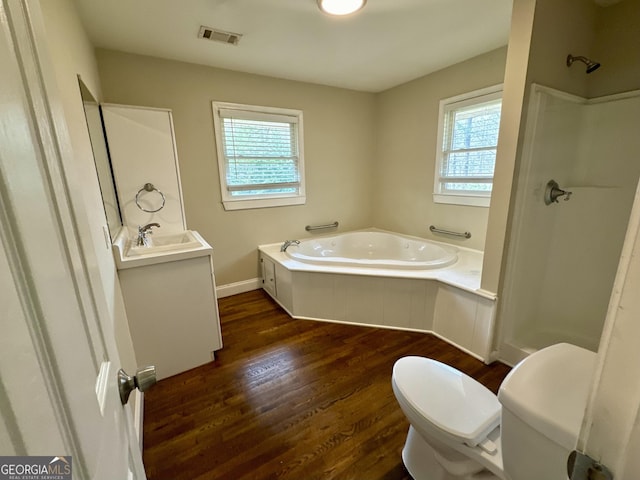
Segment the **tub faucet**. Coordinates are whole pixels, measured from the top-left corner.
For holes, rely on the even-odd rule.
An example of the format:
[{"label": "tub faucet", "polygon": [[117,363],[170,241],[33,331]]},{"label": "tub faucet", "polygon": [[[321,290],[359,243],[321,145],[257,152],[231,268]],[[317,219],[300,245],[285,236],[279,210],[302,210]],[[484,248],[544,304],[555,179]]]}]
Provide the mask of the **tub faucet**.
[{"label": "tub faucet", "polygon": [[147,235],[152,234],[152,227],[160,228],[159,224],[154,222],[143,226],[138,226],[138,233],[136,242],[136,246],[148,246],[148,242]]},{"label": "tub faucet", "polygon": [[280,251],[282,252],[286,252],[286,249],[293,244],[297,245],[301,244],[299,240],[285,240],[281,247]]}]

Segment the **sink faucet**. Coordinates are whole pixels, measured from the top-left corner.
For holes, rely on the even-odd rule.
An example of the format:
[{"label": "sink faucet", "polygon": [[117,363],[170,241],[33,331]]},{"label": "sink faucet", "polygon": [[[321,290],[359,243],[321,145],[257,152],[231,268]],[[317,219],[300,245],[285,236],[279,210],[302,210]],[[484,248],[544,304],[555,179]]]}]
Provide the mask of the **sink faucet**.
[{"label": "sink faucet", "polygon": [[138,226],[138,233],[136,242],[136,246],[147,246],[148,242],[147,235],[152,234],[152,227],[160,228],[159,224],[154,222],[143,226]]},{"label": "sink faucet", "polygon": [[280,251],[282,252],[286,252],[286,249],[293,244],[297,245],[301,244],[299,240],[285,240],[285,241],[282,245]]}]

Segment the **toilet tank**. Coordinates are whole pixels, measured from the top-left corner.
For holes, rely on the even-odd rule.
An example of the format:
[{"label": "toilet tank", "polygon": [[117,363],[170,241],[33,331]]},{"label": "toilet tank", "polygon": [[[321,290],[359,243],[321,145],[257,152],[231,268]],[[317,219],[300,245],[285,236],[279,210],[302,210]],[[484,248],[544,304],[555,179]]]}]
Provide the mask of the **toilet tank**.
[{"label": "toilet tank", "polygon": [[566,464],[569,453],[575,449],[590,389],[596,356],[594,352],[572,345],[564,343],[551,346],[534,353],[518,364],[505,379],[500,388],[498,398],[502,406],[501,432],[504,470],[510,480],[532,480],[566,478]]}]

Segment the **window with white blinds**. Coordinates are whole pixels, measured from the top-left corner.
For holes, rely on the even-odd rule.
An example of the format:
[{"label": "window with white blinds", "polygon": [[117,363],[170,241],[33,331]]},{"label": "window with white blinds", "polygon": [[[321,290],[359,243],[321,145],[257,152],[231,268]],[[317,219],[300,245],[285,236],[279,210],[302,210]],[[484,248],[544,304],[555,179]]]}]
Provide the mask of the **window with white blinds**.
[{"label": "window with white blinds", "polygon": [[434,201],[438,203],[448,203],[481,206],[488,206],[492,188],[499,129],[501,108],[502,86],[496,86],[440,101],[439,133],[434,192]]},{"label": "window with white blinds", "polygon": [[301,204],[305,202],[302,138],[302,112],[297,110],[213,102],[214,121],[223,205],[227,210]]}]

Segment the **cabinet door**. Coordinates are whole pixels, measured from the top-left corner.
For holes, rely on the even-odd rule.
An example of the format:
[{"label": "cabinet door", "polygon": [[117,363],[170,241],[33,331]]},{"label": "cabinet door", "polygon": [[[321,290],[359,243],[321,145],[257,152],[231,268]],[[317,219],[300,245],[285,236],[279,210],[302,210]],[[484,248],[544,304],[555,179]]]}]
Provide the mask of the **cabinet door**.
[{"label": "cabinet door", "polygon": [[209,255],[182,260],[121,270],[119,274],[136,357],[141,365],[156,365],[158,379],[165,378],[209,362],[213,359],[212,352],[222,348],[222,342]]},{"label": "cabinet door", "polygon": [[261,259],[263,283],[263,287],[268,293],[274,297],[277,297],[277,290],[275,270],[275,265],[273,261],[267,257],[263,256]]}]

